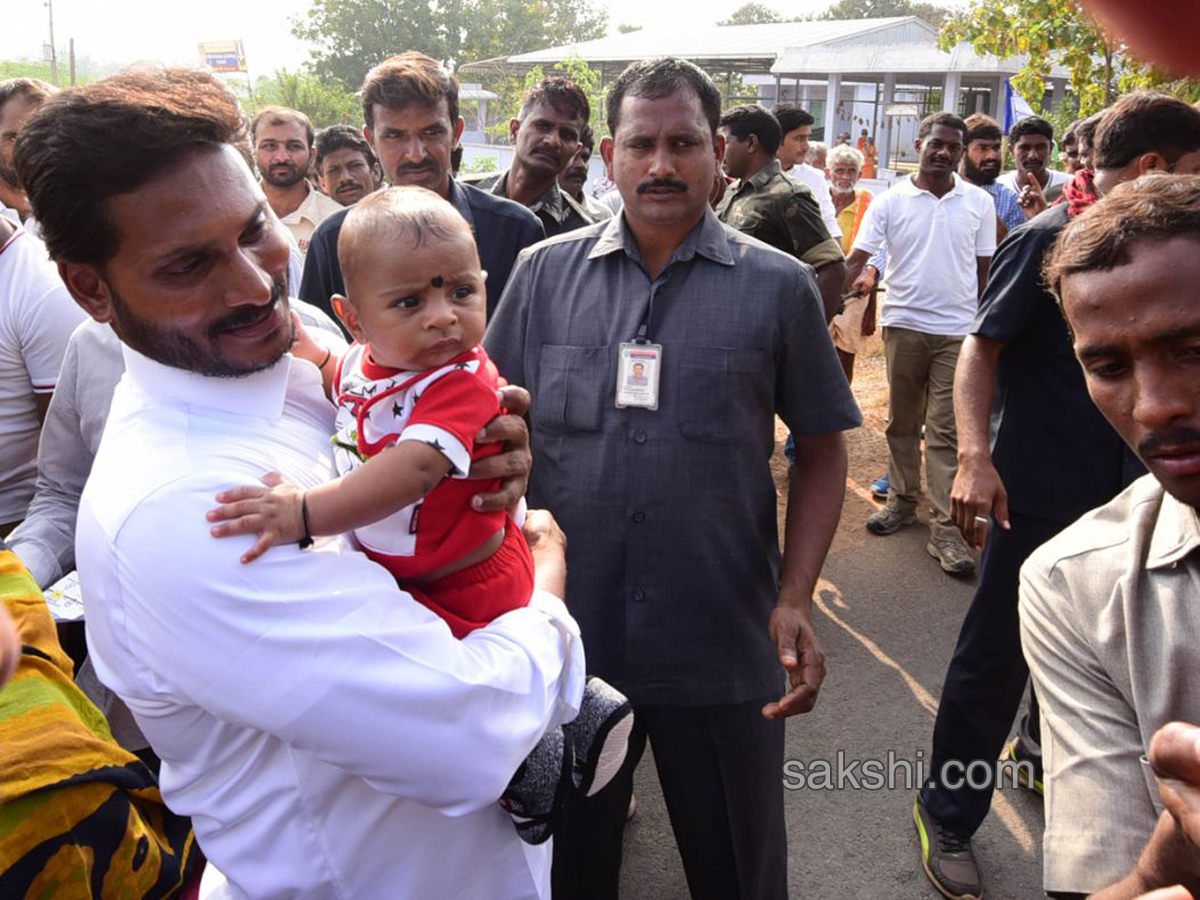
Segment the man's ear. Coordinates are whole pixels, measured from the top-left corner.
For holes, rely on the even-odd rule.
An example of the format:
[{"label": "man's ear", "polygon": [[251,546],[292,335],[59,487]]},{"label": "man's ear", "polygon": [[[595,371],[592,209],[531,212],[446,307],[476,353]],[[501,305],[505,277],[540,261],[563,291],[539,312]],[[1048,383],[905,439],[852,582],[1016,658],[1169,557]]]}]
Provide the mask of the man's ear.
[{"label": "man's ear", "polygon": [[610,181],[614,181],[612,165],[614,148],[614,143],[612,137],[605,137],[601,140],[600,147],[600,153],[602,161],[605,167],[605,172],[606,176]]},{"label": "man's ear", "polygon": [[1164,157],[1155,151],[1142,154],[1136,161],[1136,177],[1147,174],[1162,174],[1169,173],[1172,169]]},{"label": "man's ear", "polygon": [[719,167],[724,160],[727,143],[724,135],[718,133],[714,141],[714,152],[716,161]]},{"label": "man's ear", "polygon": [[76,303],[92,318],[101,324],[112,322],[111,290],[106,280],[101,275],[98,269],[91,265],[59,261],[57,265],[61,279]]},{"label": "man's ear", "polygon": [[334,294],[331,298],[331,304],[336,315],[357,342],[366,343],[361,327],[357,311],[353,304],[344,296],[340,294]]},{"label": "man's ear", "polygon": [[452,149],[458,148],[462,135],[465,129],[465,119],[461,116],[459,116],[454,124],[453,131],[454,132],[453,137]]},{"label": "man's ear", "polygon": [[510,137],[511,143],[516,144],[517,139],[521,124],[520,120],[516,118],[512,118],[509,123],[510,131]]}]

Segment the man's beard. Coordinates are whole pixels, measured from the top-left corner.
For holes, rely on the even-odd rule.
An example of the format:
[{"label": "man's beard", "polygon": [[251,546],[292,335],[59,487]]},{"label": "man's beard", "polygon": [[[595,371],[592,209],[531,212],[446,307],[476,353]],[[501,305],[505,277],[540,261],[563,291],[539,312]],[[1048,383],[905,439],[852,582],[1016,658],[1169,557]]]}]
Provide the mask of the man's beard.
[{"label": "man's beard", "polygon": [[0,159],[0,180],[13,191],[20,190],[15,169],[2,159]]},{"label": "man's beard", "polygon": [[301,172],[299,168],[293,165],[288,165],[289,173],[283,176],[272,174],[269,167],[262,171],[263,180],[274,187],[283,188],[289,188],[295,185],[305,178],[305,173]]},{"label": "man's beard", "polygon": [[855,183],[847,183],[844,187],[835,182],[831,182],[831,192],[835,195],[843,197],[853,195],[855,191]]},{"label": "man's beard", "polygon": [[[287,351],[295,339],[294,324],[290,314],[285,317],[288,340],[279,353],[264,361],[253,363],[232,362],[220,355],[216,342],[223,333],[260,320],[264,314],[264,307],[245,305],[213,323],[207,329],[208,344],[201,344],[188,334],[150,322],[133,312],[109,280],[105,278],[115,313],[113,327],[122,341],[138,352],[161,364],[212,377],[242,377],[273,366]],[[273,311],[281,300],[286,304],[286,292],[283,280],[275,279],[272,284],[271,302],[267,308]]]},{"label": "man's beard", "polygon": [[977,168],[964,156],[962,164],[963,170],[963,175],[966,180],[978,186],[994,184],[999,172]]}]

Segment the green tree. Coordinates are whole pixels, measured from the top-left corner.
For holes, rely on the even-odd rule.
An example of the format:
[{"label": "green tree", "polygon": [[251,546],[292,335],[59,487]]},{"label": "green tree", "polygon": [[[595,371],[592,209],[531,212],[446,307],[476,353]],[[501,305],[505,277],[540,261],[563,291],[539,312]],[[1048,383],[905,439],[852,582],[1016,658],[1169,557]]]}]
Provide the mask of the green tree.
[{"label": "green tree", "polygon": [[913,0],[839,0],[819,17],[830,20],[877,18],[904,16],[917,16],[935,27],[940,28],[949,14],[946,9],[929,2],[913,2]]},{"label": "green tree", "polygon": [[[501,96],[501,100],[495,103],[492,108],[496,110],[496,122],[487,129],[491,138],[504,144],[510,140],[510,120],[518,116],[525,93],[547,77],[547,72],[540,66],[535,66],[522,78],[509,77],[492,81],[488,88]],[[567,76],[580,87],[588,98],[591,112],[590,124],[594,132],[596,142],[608,134],[604,113],[604,94],[601,88],[601,73],[577,56],[571,56],[553,66],[548,74]]]},{"label": "green tree", "polygon": [[1061,65],[1070,71],[1070,87],[1078,101],[1079,115],[1089,116],[1112,102],[1120,91],[1154,86],[1193,100],[1199,83],[1193,80],[1173,80],[1129,54],[1124,44],[1101,28],[1074,0],[975,0],[969,8],[948,19],[939,40],[946,50],[963,40],[970,43],[976,52],[1006,57],[1027,54],[1028,62],[1011,78],[1014,89],[1040,109],[1052,66]]},{"label": "green tree", "polygon": [[734,11],[729,17],[716,23],[719,26],[728,26],[779,23],[785,21],[783,16],[771,8],[756,2],[748,2]]},{"label": "green tree", "polygon": [[470,61],[514,54],[603,36],[608,16],[593,0],[313,0],[305,16],[292,20],[293,34],[312,45],[310,69],[319,77],[336,79],[348,90],[358,90],[367,71],[386,57],[405,50],[417,50],[452,66]]},{"label": "green tree", "polygon": [[261,77],[257,80],[249,105],[253,111],[269,106],[284,106],[304,112],[318,129],[333,124],[358,124],[362,117],[360,100],[356,95],[347,91],[337,82],[328,83],[310,73],[300,73],[278,70],[272,78]]},{"label": "green tree", "polygon": [[619,23],[617,26],[618,33],[623,34],[633,33],[642,30],[644,26],[625,23]]}]

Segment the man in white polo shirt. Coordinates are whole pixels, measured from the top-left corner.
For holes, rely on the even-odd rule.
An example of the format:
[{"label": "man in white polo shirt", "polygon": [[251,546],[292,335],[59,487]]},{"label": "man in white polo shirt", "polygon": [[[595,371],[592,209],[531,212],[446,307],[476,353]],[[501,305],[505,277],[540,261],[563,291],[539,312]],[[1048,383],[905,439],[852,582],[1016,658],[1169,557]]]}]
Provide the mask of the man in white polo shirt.
[{"label": "man in white polo shirt", "polygon": [[37,470],[36,463],[39,435],[70,335],[85,316],[71,299],[42,243],[6,218],[0,217],[0,424],[0,531],[1,538],[22,521],[34,492]]},{"label": "man in white polo shirt", "polygon": [[871,289],[862,269],[885,243],[889,258],[888,289],[880,314],[890,392],[888,438],[890,485],[886,507],[869,516],[867,528],[883,536],[915,522],[920,482],[921,427],[925,425],[925,453],[931,509],[928,551],[948,574],[973,573],[976,562],[949,515],[949,493],[956,471],[957,440],[953,403],[953,383],[959,348],[970,329],[996,244],[996,213],[990,195],[954,174],[964,151],[966,126],[959,116],[943,111],[923,119],[915,146],[920,154],[918,174],[899,182],[871,203],[847,261],[849,283],[859,292]]}]

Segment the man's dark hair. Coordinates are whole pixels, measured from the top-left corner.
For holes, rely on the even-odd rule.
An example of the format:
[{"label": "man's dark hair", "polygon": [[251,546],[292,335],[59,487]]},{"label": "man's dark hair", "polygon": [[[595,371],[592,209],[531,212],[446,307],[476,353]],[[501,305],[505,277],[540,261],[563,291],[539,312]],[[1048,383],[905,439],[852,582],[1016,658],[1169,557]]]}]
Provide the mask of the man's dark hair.
[{"label": "man's dark hair", "polygon": [[814,116],[797,104],[781,103],[772,107],[771,112],[779,123],[783,136],[803,126],[816,124]]},{"label": "man's dark hair", "polygon": [[1021,137],[1028,135],[1042,135],[1052,142],[1054,132],[1053,125],[1045,119],[1035,116],[1030,116],[1017,121],[1010,130],[1009,137],[1010,144],[1016,144]]},{"label": "man's dark hair", "polygon": [[251,124],[251,142],[256,142],[258,130],[265,125],[269,127],[274,126],[293,124],[301,124],[306,137],[306,144],[309,149],[313,148],[314,136],[314,128],[308,116],[301,111],[281,106],[272,106],[261,109],[254,117]]},{"label": "man's dark hair", "polygon": [[[53,259],[102,266],[118,252],[120,238],[108,214],[107,199],[134,191],[198,150],[218,150],[228,144],[238,150],[250,165],[246,121],[233,94],[211,74],[183,68],[136,70],[57,93],[29,118],[16,141],[15,168],[42,229],[43,237]],[[81,163],[81,148],[87,148],[87,164]]]},{"label": "man's dark hair", "polygon": [[1104,112],[1101,111],[1077,123],[1075,127],[1075,135],[1077,143],[1081,145],[1086,143],[1089,148],[1094,146],[1095,132],[1104,116]]},{"label": "man's dark hair", "polygon": [[1164,93],[1155,91],[1138,91],[1124,96],[1105,112],[1095,132],[1093,144],[1093,162],[1096,169],[1121,169],[1145,153],[1157,152],[1172,166],[1184,155],[1200,149],[1200,110],[1183,101]]},{"label": "man's dark hair", "polygon": [[316,154],[315,159],[316,172],[320,172],[324,158],[330,154],[343,149],[350,149],[362,153],[369,167],[373,168],[377,163],[377,159],[369,144],[358,130],[348,125],[338,124],[329,126],[317,132],[315,139]]},{"label": "man's dark hair", "polygon": [[996,120],[986,114],[975,113],[964,120],[965,131],[964,144],[967,145],[976,140],[1000,141],[1003,136],[1002,130]]},{"label": "man's dark hair", "polygon": [[756,104],[748,104],[730,108],[720,118],[718,127],[725,128],[740,141],[746,141],[751,134],[755,135],[763,149],[769,156],[775,156],[782,139],[781,127],[775,116],[765,108]]},{"label": "man's dark hair", "polygon": [[606,103],[606,116],[610,133],[615,136],[619,122],[620,108],[626,95],[654,100],[666,98],[684,89],[689,89],[698,97],[715,141],[721,113],[721,96],[710,77],[696,65],[686,60],[673,57],[664,57],[631,63],[620,75],[609,92]]},{"label": "man's dark hair", "polygon": [[581,130],[579,142],[582,147],[586,148],[589,154],[594,153],[595,137],[594,131],[590,125],[585,124]]},{"label": "man's dark hair", "polygon": [[1077,143],[1077,129],[1083,120],[1074,120],[1068,127],[1061,138],[1061,142],[1063,146]]},{"label": "man's dark hair", "polygon": [[546,78],[525,93],[518,119],[523,122],[531,109],[538,105],[547,105],[560,114],[570,116],[585,125],[591,117],[590,105],[585,92],[573,81],[567,77],[555,76]]},{"label": "man's dark hair", "polygon": [[1154,242],[1186,235],[1200,239],[1200,176],[1146,175],[1134,181],[1120,184],[1071,222],[1063,231],[1044,265],[1044,277],[1054,293],[1061,298],[1061,283],[1065,277],[1078,273],[1110,270],[1131,261],[1131,246],[1139,242]]},{"label": "man's dark hair", "polygon": [[43,103],[58,92],[57,88],[43,81],[33,78],[22,77],[0,81],[0,107],[2,107],[15,97],[22,97],[27,103],[39,105]]},{"label": "man's dark hair", "polygon": [[383,61],[368,72],[361,90],[365,125],[374,128],[374,106],[381,106],[391,109],[399,109],[416,103],[429,108],[435,108],[441,100],[445,99],[452,129],[459,118],[459,88],[456,80],[445,67],[430,57],[418,52],[410,51]]},{"label": "man's dark hair", "polygon": [[921,121],[918,132],[918,140],[923,139],[929,135],[934,127],[940,125],[955,128],[962,133],[965,141],[967,127],[962,118],[955,114],[947,111],[942,111],[927,116]]}]

